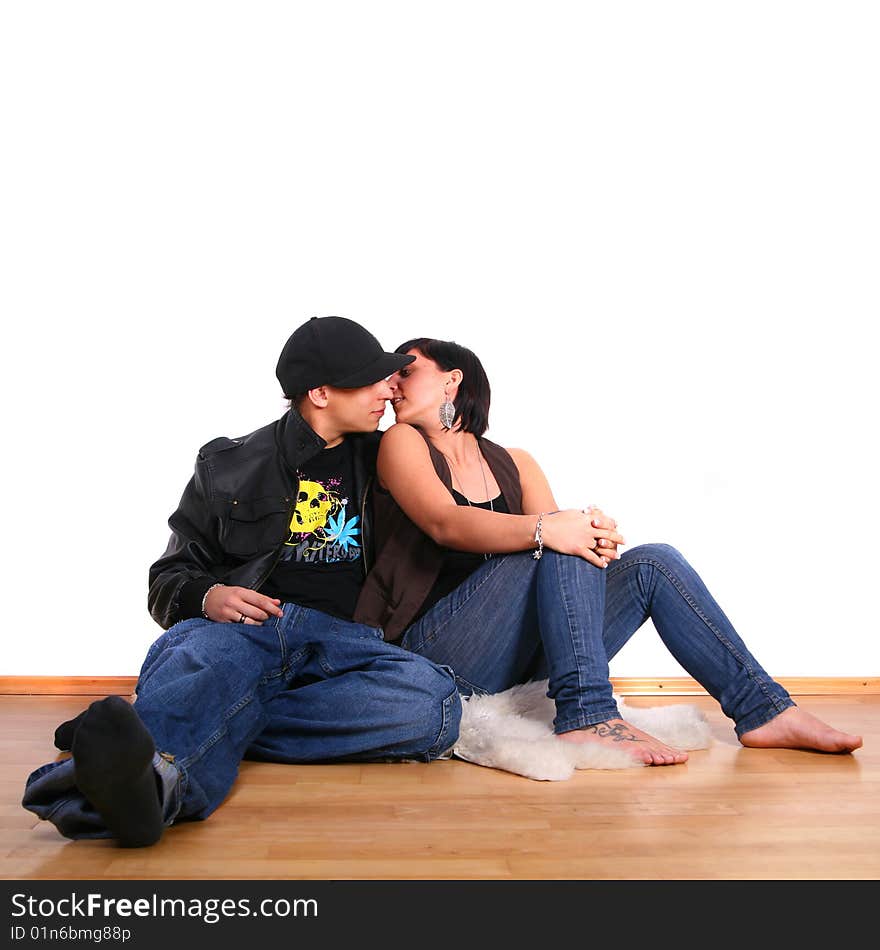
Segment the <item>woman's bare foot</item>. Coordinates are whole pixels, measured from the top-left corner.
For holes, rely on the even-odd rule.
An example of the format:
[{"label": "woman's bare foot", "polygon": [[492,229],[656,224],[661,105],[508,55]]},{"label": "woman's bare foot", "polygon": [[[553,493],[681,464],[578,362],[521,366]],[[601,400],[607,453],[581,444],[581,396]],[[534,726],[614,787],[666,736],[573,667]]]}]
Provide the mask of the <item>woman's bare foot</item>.
[{"label": "woman's bare foot", "polygon": [[556,737],[564,741],[582,743],[594,742],[607,747],[624,751],[648,765],[671,765],[683,763],[689,758],[687,753],[667,746],[648,734],[637,729],[620,718],[607,721],[560,734]]},{"label": "woman's bare foot", "polygon": [[740,738],[741,745],[752,748],[779,748],[796,749],[834,753],[849,753],[862,746],[862,737],[838,731],[800,708],[794,706],[787,708],[773,719],[758,728],[745,733]]}]

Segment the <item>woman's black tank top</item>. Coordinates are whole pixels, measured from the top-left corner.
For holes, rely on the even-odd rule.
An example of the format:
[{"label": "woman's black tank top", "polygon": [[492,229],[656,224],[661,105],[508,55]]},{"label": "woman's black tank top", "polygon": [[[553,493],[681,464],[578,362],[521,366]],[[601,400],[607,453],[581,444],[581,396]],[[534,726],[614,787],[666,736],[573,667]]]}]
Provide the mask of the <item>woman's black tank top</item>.
[{"label": "woman's black tank top", "polygon": [[[414,623],[443,598],[449,594],[486,561],[485,554],[460,551],[444,547],[444,557],[440,573],[429,594],[412,622]],[[458,505],[464,507],[469,506],[509,514],[510,510],[502,493],[491,501],[477,503],[468,501],[464,495],[452,488],[452,495]]]}]

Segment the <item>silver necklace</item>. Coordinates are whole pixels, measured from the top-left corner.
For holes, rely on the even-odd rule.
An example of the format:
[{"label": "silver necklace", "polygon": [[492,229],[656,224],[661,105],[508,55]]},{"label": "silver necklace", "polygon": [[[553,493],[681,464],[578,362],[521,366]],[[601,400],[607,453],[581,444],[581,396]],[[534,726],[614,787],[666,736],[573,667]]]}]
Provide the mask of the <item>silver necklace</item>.
[{"label": "silver necklace", "polygon": [[[453,478],[458,480],[459,486],[462,489],[460,493],[465,499],[469,507],[475,507],[465,493],[463,489],[463,485],[456,475],[451,459],[441,452],[448,464]],[[477,445],[478,460],[484,485],[484,493],[489,496],[487,481],[483,464],[482,455]],[[493,500],[489,497],[490,511],[494,512]],[[487,560],[493,556],[489,553],[484,553],[484,559]]]}]

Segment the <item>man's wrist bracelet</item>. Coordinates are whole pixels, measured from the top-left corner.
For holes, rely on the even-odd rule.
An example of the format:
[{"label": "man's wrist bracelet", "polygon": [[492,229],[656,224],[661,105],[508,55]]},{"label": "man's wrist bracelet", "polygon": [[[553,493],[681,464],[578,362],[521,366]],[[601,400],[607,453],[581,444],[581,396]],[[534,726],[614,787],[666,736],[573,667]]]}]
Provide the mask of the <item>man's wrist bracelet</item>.
[{"label": "man's wrist bracelet", "polygon": [[209,587],[205,593],[202,599],[201,606],[201,612],[203,617],[210,619],[207,614],[205,609],[207,597],[210,592],[217,587],[224,586],[222,583],[218,582]]},{"label": "man's wrist bracelet", "polygon": [[534,539],[537,549],[533,553],[533,558],[537,560],[541,559],[543,552],[543,547],[542,530],[544,513],[541,513],[538,519]]}]

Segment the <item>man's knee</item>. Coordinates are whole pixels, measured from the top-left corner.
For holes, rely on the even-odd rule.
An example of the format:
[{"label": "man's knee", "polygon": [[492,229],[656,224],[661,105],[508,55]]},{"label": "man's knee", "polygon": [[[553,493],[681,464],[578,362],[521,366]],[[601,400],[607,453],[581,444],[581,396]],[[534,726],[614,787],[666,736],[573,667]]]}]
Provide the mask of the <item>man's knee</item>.
[{"label": "man's knee", "polygon": [[205,626],[222,626],[200,618],[189,618],[178,623],[167,630],[151,644],[143,663],[141,673],[150,668],[158,657],[162,656],[173,650],[189,639],[194,629]]},{"label": "man's knee", "polygon": [[419,693],[413,711],[412,725],[416,727],[413,743],[416,753],[427,761],[438,758],[450,749],[458,739],[462,711],[461,702],[452,670],[448,667],[438,665],[422,659],[418,673]]}]

